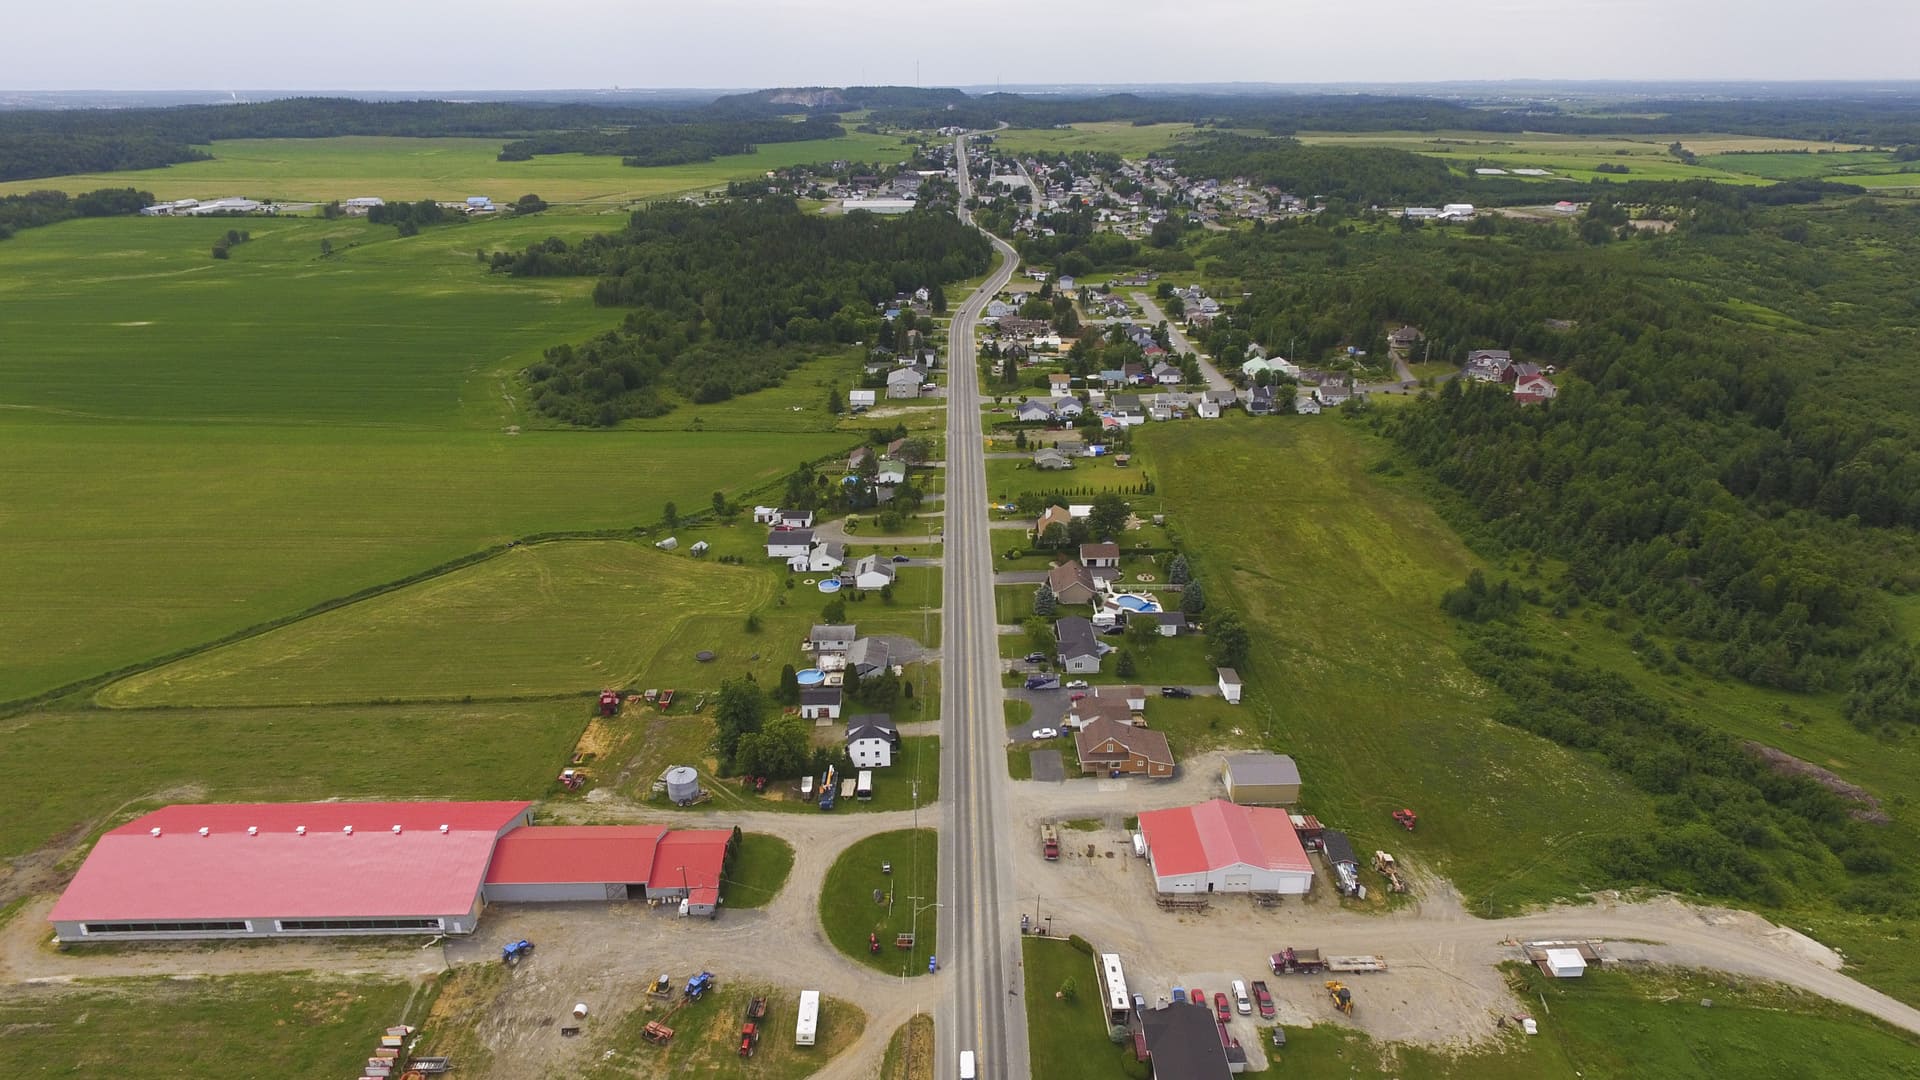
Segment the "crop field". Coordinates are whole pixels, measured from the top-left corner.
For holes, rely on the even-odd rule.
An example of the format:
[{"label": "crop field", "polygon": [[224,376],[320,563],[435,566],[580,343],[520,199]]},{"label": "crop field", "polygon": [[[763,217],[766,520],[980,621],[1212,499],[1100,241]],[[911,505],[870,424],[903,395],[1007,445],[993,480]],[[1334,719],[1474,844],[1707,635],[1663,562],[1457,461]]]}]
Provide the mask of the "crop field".
[{"label": "crop field", "polygon": [[[550,344],[583,338],[619,318],[588,303],[583,281],[519,281],[487,275],[473,260],[474,248],[515,247],[551,233],[581,235],[605,221],[543,216],[430,229],[411,239],[358,220],[83,220],[26,232],[0,245],[0,323],[8,327],[0,374],[0,503],[11,512],[0,540],[0,609],[12,613],[0,629],[0,700],[14,699],[169,654],[528,534],[565,529],[619,529],[657,520],[666,501],[702,508],[714,491],[745,492],[852,441],[825,411],[823,386],[846,362],[824,358],[769,394],[669,414],[661,431],[576,432],[537,428],[516,401],[515,373]],[[232,224],[255,232],[223,262],[206,248]]]},{"label": "crop field", "polygon": [[[1800,151],[1832,151],[1858,151],[1859,145],[1718,134],[1581,136],[1541,133],[1433,132],[1338,133],[1318,132],[1301,134],[1303,142],[1331,145],[1390,147],[1428,155],[1448,162],[1456,171],[1468,175],[1476,167],[1548,169],[1557,177],[1584,181],[1602,177],[1616,181],[1706,179],[1745,184],[1767,183],[1776,178],[1735,164],[1752,153]],[[1687,166],[1667,153],[1667,146],[1677,140],[1700,157],[1700,165]],[[1599,164],[1625,165],[1631,172],[1611,175],[1594,171]]]},{"label": "crop field", "polygon": [[235,196],[288,201],[324,201],[365,196],[411,200],[453,200],[481,194],[503,203],[534,192],[549,201],[609,207],[716,187],[775,168],[840,159],[894,161],[909,155],[899,138],[851,133],[841,138],[761,145],[753,152],[689,165],[628,168],[617,157],[570,154],[543,156],[520,162],[499,162],[496,157],[506,139],[355,136],[312,139],[239,139],[202,146],[215,158],[149,170],[77,175],[0,184],[0,195],[50,189],[76,192],[106,187],[132,187],[152,191],[159,200]]},{"label": "crop field", "polygon": [[[1140,157],[1201,135],[1201,130],[1190,124],[1164,123],[1137,125],[1127,121],[1099,121],[1073,124],[1063,128],[1011,129],[995,133],[994,145],[1012,152],[1027,153],[1045,150],[1110,152],[1130,157]],[[1265,132],[1250,130],[1236,133],[1261,136]]]},{"label": "crop field", "polygon": [[105,827],[110,820],[174,801],[277,801],[337,798],[535,799],[547,793],[589,719],[590,699],[487,704],[379,705],[330,708],[113,710],[49,709],[0,720],[0,789],[20,793],[0,822],[0,860],[33,851],[57,837],[69,844]]},{"label": "crop field", "polygon": [[350,1076],[363,1063],[385,1027],[400,1021],[412,989],[403,982],[301,976],[114,980],[63,988],[57,993],[33,990],[0,998],[0,1031],[6,1031],[4,1057],[13,1075],[134,1076],[174,1080],[241,1080],[261,1075],[264,1061],[273,1075],[291,1078]]},{"label": "crop field", "polygon": [[[1437,598],[1478,563],[1456,536],[1415,494],[1379,481],[1366,469],[1386,449],[1338,422],[1228,418],[1217,423],[1146,425],[1135,437],[1163,463],[1160,483],[1170,516],[1214,603],[1229,602],[1249,623],[1255,650],[1237,723],[1298,760],[1306,781],[1301,808],[1349,831],[1358,847],[1388,840],[1446,873],[1482,912],[1574,894],[1593,884],[1576,880],[1555,850],[1569,844],[1595,843],[1651,820],[1651,802],[1620,781],[1549,743],[1494,723],[1488,689],[1464,668]],[[1389,811],[1404,805],[1420,810],[1420,832],[1391,834]],[[1269,489],[1277,468],[1289,479],[1275,498],[1250,502],[1236,493]]]}]

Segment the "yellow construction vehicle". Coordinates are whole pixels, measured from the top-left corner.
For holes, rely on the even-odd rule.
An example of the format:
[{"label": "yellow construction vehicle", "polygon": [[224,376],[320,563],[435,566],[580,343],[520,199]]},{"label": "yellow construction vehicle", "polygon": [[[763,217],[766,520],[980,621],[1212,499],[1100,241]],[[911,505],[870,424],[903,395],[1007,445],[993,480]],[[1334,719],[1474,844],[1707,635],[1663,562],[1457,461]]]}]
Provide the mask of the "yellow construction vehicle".
[{"label": "yellow construction vehicle", "polygon": [[1341,981],[1326,981],[1325,986],[1336,1009],[1351,1016],[1353,1012],[1353,1004],[1351,992]]}]

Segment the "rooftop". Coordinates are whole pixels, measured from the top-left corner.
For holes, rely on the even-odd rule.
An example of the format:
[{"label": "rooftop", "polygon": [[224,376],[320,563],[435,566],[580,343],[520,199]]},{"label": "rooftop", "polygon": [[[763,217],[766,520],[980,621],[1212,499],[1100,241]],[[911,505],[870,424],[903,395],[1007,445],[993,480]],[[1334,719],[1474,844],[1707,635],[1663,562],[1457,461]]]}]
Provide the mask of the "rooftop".
[{"label": "rooftop", "polygon": [[1312,871],[1312,866],[1285,810],[1236,805],[1221,798],[1193,806],[1141,813],[1138,825],[1152,851],[1156,873],[1167,875],[1198,873],[1239,864],[1266,870]]}]

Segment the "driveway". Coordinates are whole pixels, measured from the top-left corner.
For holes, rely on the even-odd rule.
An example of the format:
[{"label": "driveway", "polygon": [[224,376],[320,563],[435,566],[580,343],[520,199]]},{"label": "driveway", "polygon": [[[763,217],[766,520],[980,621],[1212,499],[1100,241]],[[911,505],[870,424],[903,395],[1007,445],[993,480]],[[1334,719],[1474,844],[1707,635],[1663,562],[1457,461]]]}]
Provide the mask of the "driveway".
[{"label": "driveway", "polygon": [[1037,584],[1046,580],[1048,576],[1048,571],[1005,571],[995,574],[995,585]]},{"label": "driveway", "polygon": [[1065,781],[1064,765],[1061,753],[1057,750],[1035,750],[1030,755],[1032,780],[1036,782],[1049,783],[1056,783]]},{"label": "driveway", "polygon": [[1143,292],[1130,292],[1130,296],[1141,308],[1149,325],[1156,325],[1162,321],[1167,321],[1169,342],[1176,356],[1188,352],[1195,353],[1206,390],[1231,390],[1233,386],[1201,351],[1194,347],[1181,328],[1179,322],[1168,319],[1152,297]]}]

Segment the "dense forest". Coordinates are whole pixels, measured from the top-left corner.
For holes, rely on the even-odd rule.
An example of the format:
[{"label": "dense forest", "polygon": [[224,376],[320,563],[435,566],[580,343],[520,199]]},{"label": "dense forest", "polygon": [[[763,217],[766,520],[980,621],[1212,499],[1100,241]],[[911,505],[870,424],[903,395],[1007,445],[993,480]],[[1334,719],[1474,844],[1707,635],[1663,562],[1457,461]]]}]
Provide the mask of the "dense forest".
[{"label": "dense forest", "polygon": [[133,215],[154,201],[153,193],[129,188],[95,190],[71,197],[61,191],[36,191],[25,194],[0,196],[0,240],[7,239],[20,230],[47,225],[77,217],[99,217]]},{"label": "dense forest", "polygon": [[596,275],[595,303],[633,308],[621,327],[579,345],[558,345],[527,372],[534,406],[548,416],[573,424],[607,426],[626,418],[663,414],[679,399],[709,403],[778,383],[791,366],[821,348],[877,338],[880,316],[876,304],[917,288],[978,275],[990,265],[991,243],[937,204],[893,219],[858,213],[835,217],[803,213],[791,199],[772,198],[698,206],[669,202],[635,212],[623,232],[590,237],[571,245],[556,239],[490,257],[493,270],[523,276]]},{"label": "dense forest", "polygon": [[136,134],[106,135],[0,132],[0,181],[34,179],[62,175],[156,168],[188,161],[208,159],[210,155],[176,140]]},{"label": "dense forest", "polygon": [[1360,204],[1439,204],[1466,187],[1466,182],[1452,174],[1447,164],[1434,158],[1390,148],[1308,146],[1291,139],[1271,139],[1240,136],[1216,136],[1200,143],[1163,151],[1163,156],[1176,157],[1182,173],[1190,177],[1223,179],[1243,176],[1303,196],[1319,196]]},{"label": "dense forest", "polygon": [[511,142],[497,155],[500,161],[524,161],[538,155],[569,153],[621,156],[624,165],[637,167],[686,164],[707,161],[717,156],[751,153],[757,144],[836,138],[846,134],[844,127],[828,119],[811,118],[797,123],[780,119],[707,122],[669,125],[643,125],[621,130],[601,129],[551,133]]}]

